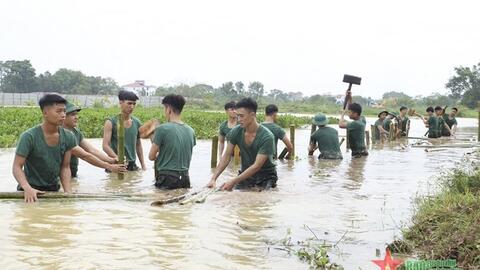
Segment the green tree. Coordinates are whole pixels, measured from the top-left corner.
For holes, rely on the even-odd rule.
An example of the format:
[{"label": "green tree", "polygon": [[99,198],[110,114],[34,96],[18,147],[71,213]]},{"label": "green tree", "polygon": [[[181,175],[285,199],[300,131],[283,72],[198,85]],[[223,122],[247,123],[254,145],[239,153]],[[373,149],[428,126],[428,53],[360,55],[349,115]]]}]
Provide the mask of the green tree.
[{"label": "green tree", "polygon": [[237,81],[235,84],[235,90],[237,95],[243,95],[245,91],[244,87],[244,83],[240,81]]},{"label": "green tree", "polygon": [[461,102],[468,107],[474,109],[477,105],[477,103],[480,99],[480,64],[472,66],[472,68],[460,66],[455,68],[455,75],[450,78],[446,84],[446,88],[450,90],[453,96],[457,98],[461,98]]},{"label": "green tree", "polygon": [[234,88],[233,82],[229,81],[224,83],[218,88],[218,92],[219,92],[224,96],[230,98],[235,98],[236,96],[236,92]]},{"label": "green tree", "polygon": [[29,60],[18,61],[14,60],[9,60],[1,64],[0,77],[1,78],[0,91],[5,92],[14,92],[21,93],[32,92],[36,91],[36,85],[35,70],[32,66]]},{"label": "green tree", "polygon": [[253,98],[257,99],[263,96],[264,94],[264,86],[261,82],[255,81],[253,82],[251,82],[248,86],[248,94]]}]

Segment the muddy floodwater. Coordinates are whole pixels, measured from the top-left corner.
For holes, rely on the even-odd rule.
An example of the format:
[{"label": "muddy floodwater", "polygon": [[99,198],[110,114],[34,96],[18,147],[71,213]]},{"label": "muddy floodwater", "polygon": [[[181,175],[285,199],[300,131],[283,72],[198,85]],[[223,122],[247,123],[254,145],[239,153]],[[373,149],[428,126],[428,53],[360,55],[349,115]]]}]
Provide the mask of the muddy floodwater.
[{"label": "muddy floodwater", "polygon": [[[400,235],[400,230],[410,219],[413,207],[412,202],[415,196],[433,191],[432,179],[441,172],[456,166],[472,148],[446,148],[426,153],[424,148],[404,147],[415,140],[372,146],[368,157],[353,160],[342,145],[344,159],[340,161],[320,161],[307,155],[309,128],[296,130],[297,161],[278,161],[278,189],[267,192],[217,192],[208,197],[205,203],[189,205],[170,204],[164,207],[150,207],[150,199],[132,201],[123,199],[101,200],[43,200],[30,206],[18,200],[0,200],[0,264],[2,269],[143,269],[306,269],[307,265],[283,251],[270,247],[268,243],[283,239],[288,229],[292,231],[292,241],[303,240],[313,235],[304,225],[308,225],[320,239],[338,246],[330,251],[332,260],[349,269],[379,269],[369,261],[375,258],[375,249],[384,250],[385,244]],[[154,192],[152,162],[148,162],[148,171],[131,174],[121,180],[81,161],[78,176],[73,188],[79,192],[105,193],[110,192],[150,194]],[[193,188],[198,189],[204,186],[211,177],[210,162],[211,142],[200,139],[194,151],[190,174]],[[15,191],[16,183],[10,171],[15,149],[1,149],[0,154],[0,191]],[[468,139],[476,136],[477,124],[475,119],[458,119],[459,127],[458,138]],[[426,131],[421,122],[414,119],[410,136],[422,136]],[[220,179],[220,183],[237,174],[238,167],[232,164]],[[149,141],[143,141],[144,153],[148,153]],[[96,146],[100,146],[100,139],[90,139]],[[443,139],[442,144],[460,143]],[[368,119],[369,125],[376,119]]]}]

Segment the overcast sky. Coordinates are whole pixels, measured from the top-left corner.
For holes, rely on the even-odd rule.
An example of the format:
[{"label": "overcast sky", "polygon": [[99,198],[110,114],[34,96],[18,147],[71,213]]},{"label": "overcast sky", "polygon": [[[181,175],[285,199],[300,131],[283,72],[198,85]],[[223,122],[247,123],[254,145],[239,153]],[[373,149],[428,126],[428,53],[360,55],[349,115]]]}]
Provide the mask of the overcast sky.
[{"label": "overcast sky", "polygon": [[354,94],[377,97],[386,91],[397,90],[412,95],[427,95],[433,92],[446,92],[444,85],[453,72],[454,66],[470,66],[479,62],[480,36],[479,1],[404,0],[400,1],[381,0],[319,1],[203,0],[148,1],[88,0],[74,1],[0,0],[0,60],[31,60],[38,73],[48,71],[53,72],[62,67],[79,70],[88,75],[111,77],[122,85],[138,79],[145,79],[147,84],[160,85],[183,83],[205,83],[217,86],[226,81],[262,81],[267,91],[275,88],[287,91],[300,91],[307,95],[326,93],[341,94],[347,87],[342,82],[343,73],[362,76],[362,85],[354,88]]}]

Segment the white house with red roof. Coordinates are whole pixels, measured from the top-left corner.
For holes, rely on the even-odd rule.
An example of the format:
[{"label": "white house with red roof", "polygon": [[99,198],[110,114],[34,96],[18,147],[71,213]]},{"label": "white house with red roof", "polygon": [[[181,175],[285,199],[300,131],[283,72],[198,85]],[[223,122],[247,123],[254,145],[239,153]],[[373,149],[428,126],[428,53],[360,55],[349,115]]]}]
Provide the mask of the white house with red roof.
[{"label": "white house with red roof", "polygon": [[136,80],[135,82],[130,84],[124,85],[123,84],[122,89],[127,91],[131,91],[135,93],[139,96],[151,96],[155,94],[156,90],[157,87],[152,85],[146,85],[144,80]]}]

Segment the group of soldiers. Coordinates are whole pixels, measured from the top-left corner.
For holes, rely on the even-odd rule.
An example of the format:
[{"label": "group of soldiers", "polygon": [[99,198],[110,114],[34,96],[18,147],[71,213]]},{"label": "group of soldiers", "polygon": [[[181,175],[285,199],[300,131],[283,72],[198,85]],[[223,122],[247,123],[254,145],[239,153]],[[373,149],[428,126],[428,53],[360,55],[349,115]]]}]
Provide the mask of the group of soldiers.
[{"label": "group of soldiers", "polygon": [[[72,192],[70,180],[78,175],[78,158],[108,172],[121,173],[146,169],[141,138],[150,138],[151,144],[147,159],[154,161],[155,177],[155,186],[160,189],[190,188],[189,168],[196,139],[195,132],[189,125],[182,121],[182,111],[186,102],[184,96],[172,94],[165,96],[162,101],[166,122],[162,124],[154,121],[143,125],[133,114],[138,98],[134,92],[120,91],[118,95],[121,117],[117,115],[107,118],[104,124],[102,151],[97,149],[86,140],[77,125],[81,109],[57,94],[47,94],[40,99],[39,104],[43,118],[42,123],[23,132],[18,142],[12,170],[14,176],[18,183],[17,189],[24,192],[25,202],[34,202],[38,199],[37,194],[47,191],[60,191],[60,184],[65,192]],[[257,102],[250,98],[244,98],[236,102],[225,103],[225,112],[229,118],[219,126],[219,154],[221,158],[207,186],[214,188],[219,177],[231,161],[235,147],[239,148],[241,160],[241,169],[238,175],[223,183],[219,188],[223,190],[258,188],[267,189],[276,187],[278,178],[276,168],[277,144],[280,139],[285,145],[288,153],[292,153],[293,146],[285,132],[276,122],[279,110],[277,106],[273,104],[266,106],[264,123],[257,120]],[[340,118],[339,127],[347,130],[347,139],[353,158],[359,158],[368,155],[365,139],[366,118],[362,116],[362,106],[350,101]],[[311,135],[308,151],[312,154],[319,149],[319,159],[343,159],[337,130],[329,126],[327,116],[320,113],[315,116],[312,123],[319,128]],[[429,118],[421,117],[429,129],[428,137],[435,138],[443,134],[454,134],[456,125],[455,115],[459,111],[453,107],[451,115],[445,116],[441,107],[427,109]],[[403,137],[408,126],[407,108],[401,107],[399,117],[385,111],[380,113],[375,126],[378,130],[379,139],[387,133],[390,126],[389,122],[396,121],[401,128],[399,132]],[[123,119],[125,164],[119,164],[118,149],[119,140],[118,127]],[[347,113],[351,121],[344,119]],[[137,158],[141,166],[137,165]]]}]

